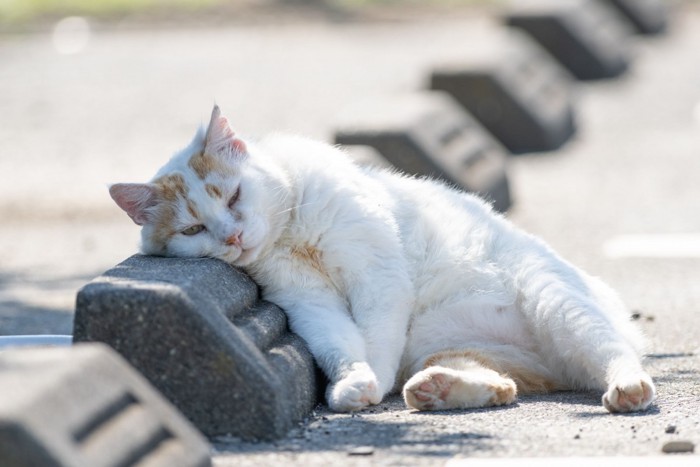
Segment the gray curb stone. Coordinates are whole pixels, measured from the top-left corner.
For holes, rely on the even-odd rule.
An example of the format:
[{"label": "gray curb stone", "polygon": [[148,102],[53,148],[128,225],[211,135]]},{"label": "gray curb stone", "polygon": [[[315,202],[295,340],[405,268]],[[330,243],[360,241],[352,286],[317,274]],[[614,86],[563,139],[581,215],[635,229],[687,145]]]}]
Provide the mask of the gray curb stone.
[{"label": "gray curb stone", "polygon": [[643,34],[659,34],[665,32],[668,27],[668,9],[667,0],[603,0],[608,4],[618,9],[634,26],[637,32]]},{"label": "gray curb stone", "polygon": [[382,156],[377,150],[372,147],[363,145],[351,145],[347,146],[341,146],[342,150],[356,163],[361,166],[386,169],[390,169],[394,166]]},{"label": "gray curb stone", "polygon": [[82,344],[73,347],[12,349],[0,352],[0,385],[2,392],[0,399],[0,464],[5,467],[41,466],[46,467],[66,467],[136,465],[187,467],[211,466],[210,449],[205,438],[139,374],[107,346],[99,344]]},{"label": "gray curb stone", "polygon": [[505,149],[447,93],[440,91],[423,91],[407,94],[389,95],[383,98],[361,101],[343,111],[336,124],[335,143],[346,145],[364,145],[373,147],[389,162],[406,173],[437,178],[492,201],[495,209],[504,213],[512,204],[506,168],[507,160]]},{"label": "gray curb stone", "polygon": [[555,150],[566,142],[575,131],[573,88],[571,76],[536,43],[524,34],[514,31],[508,34],[491,38],[488,47],[476,48],[466,52],[464,58],[458,62],[441,64],[433,70],[430,87],[450,94],[512,153],[519,153]]},{"label": "gray curb stone", "polygon": [[632,32],[628,22],[624,20],[616,10],[596,0],[551,0],[524,5],[505,14],[505,20],[509,25],[520,29],[529,34],[579,80],[592,80],[616,77],[624,73],[628,68],[630,63],[628,42]]},{"label": "gray curb stone", "polygon": [[102,341],[117,350],[195,424],[207,436],[232,435],[251,440],[280,438],[310,411],[316,400],[315,368],[312,357],[301,339],[287,331],[286,316],[276,305],[258,299],[258,286],[246,275],[222,261],[207,258],[193,259],[151,257],[135,255],[113,268],[84,287],[78,293],[74,327],[74,341]]}]

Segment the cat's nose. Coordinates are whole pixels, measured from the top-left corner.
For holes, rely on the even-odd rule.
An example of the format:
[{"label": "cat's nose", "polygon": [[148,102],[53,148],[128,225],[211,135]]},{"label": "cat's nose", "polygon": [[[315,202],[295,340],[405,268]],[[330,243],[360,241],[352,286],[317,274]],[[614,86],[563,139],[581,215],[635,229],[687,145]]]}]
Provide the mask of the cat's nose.
[{"label": "cat's nose", "polygon": [[225,239],[225,244],[229,246],[240,246],[240,234],[234,234],[229,236],[229,237]]}]

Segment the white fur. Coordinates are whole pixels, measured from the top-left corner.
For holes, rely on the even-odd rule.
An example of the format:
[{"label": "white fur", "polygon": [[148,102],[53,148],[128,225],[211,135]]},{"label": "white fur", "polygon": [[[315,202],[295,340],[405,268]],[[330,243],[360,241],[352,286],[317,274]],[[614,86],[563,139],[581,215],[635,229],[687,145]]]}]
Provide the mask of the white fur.
[{"label": "white fur", "polygon": [[[182,172],[190,188],[189,195],[203,214],[207,231],[195,236],[174,235],[165,249],[167,254],[179,256],[214,256],[243,267],[262,287],[264,298],[280,305],[288,315],[291,329],[302,337],[331,382],[327,395],[331,407],[345,412],[378,403],[383,396],[421,370],[428,356],[455,348],[498,353],[533,368],[544,368],[561,387],[606,389],[605,403],[612,411],[645,409],[654,397],[653,383],[642,369],[639,358],[642,338],[627,318],[623,305],[609,288],[561,259],[539,240],[520,231],[477,197],[448,188],[441,183],[356,167],[339,149],[297,137],[277,135],[248,146],[248,157],[233,161],[237,174],[229,180],[206,180],[228,186],[227,199],[240,183],[241,197],[232,213],[223,202],[209,197],[186,162],[203,138],[201,131],[193,143],[161,170],[160,174]],[[223,245],[222,241],[235,229],[241,232],[242,247]],[[159,251],[151,244],[153,232],[146,225],[143,232],[144,253]],[[317,253],[317,263],[296,253],[304,250]],[[646,386],[639,400],[625,396]],[[192,221],[182,208],[181,228]]]}]

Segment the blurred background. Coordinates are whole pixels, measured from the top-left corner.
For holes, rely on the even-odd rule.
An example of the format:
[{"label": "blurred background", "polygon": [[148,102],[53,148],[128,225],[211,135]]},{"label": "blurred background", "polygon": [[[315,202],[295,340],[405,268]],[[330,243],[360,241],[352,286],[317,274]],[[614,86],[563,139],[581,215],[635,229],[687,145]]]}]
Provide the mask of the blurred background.
[{"label": "blurred background", "polygon": [[148,180],[175,151],[186,145],[217,101],[240,134],[255,137],[270,131],[290,131],[328,140],[332,137],[331,121],[339,109],[357,98],[420,87],[424,77],[424,63],[437,49],[438,55],[455,54],[454,45],[470,38],[462,24],[443,29],[455,14],[478,22],[494,2],[466,1],[406,2],[337,0],[164,1],[158,0],[0,0],[0,249],[0,334],[37,333],[70,333],[76,288],[138,250],[138,230],[113,204],[106,191],[109,183]]},{"label": "blurred background", "polygon": [[[107,188],[110,183],[146,181],[207,122],[215,101],[240,135],[249,138],[286,130],[333,143],[338,116],[354,104],[427,89],[434,68],[488,50],[506,28],[503,17],[511,8],[540,0],[69,0],[0,0],[0,334],[71,334],[76,291],[86,283],[138,251],[139,230],[110,199]],[[395,464],[406,464],[406,453],[427,465],[438,455],[659,455],[660,441],[681,437],[697,442],[700,349],[700,97],[700,0],[668,0],[668,29],[658,35],[627,34],[623,40],[630,67],[617,77],[587,81],[571,80],[577,132],[555,151],[507,156],[507,172],[513,204],[505,215],[515,224],[545,239],[564,257],[615,287],[650,340],[646,366],[658,385],[660,398],[644,418],[600,417],[599,395],[587,393],[526,398],[510,409],[451,416],[431,422],[404,409],[398,397],[375,413],[343,418],[323,411],[312,425],[319,429],[261,448],[225,444],[216,455],[220,462],[228,449],[230,465],[269,465],[311,459],[318,465],[333,463],[317,453],[324,449],[342,464],[349,462],[345,447],[368,444],[377,447],[375,459],[391,455]]]},{"label": "blurred background", "polygon": [[[0,0],[0,334],[70,333],[76,289],[138,250],[138,230],[108,197],[107,186],[115,182],[147,181],[174,152],[187,144],[199,125],[205,122],[216,101],[240,134],[253,138],[272,131],[290,131],[332,142],[335,118],[342,109],[359,100],[426,88],[431,67],[488,44],[494,32],[505,27],[500,16],[508,4],[501,0],[409,0],[102,0]],[[680,349],[695,345],[690,337],[673,335],[700,299],[697,244],[700,159],[700,13],[696,0],[674,1],[668,34],[633,39],[631,69],[620,78],[576,84],[578,131],[559,151],[510,158],[509,171],[515,205],[507,215],[517,224],[545,238],[566,257],[617,286],[632,308],[653,315],[677,312],[672,331],[654,331],[659,347],[671,341]],[[637,253],[614,256],[609,242],[631,234],[665,235],[660,241],[686,242],[689,247],[669,258]]]}]

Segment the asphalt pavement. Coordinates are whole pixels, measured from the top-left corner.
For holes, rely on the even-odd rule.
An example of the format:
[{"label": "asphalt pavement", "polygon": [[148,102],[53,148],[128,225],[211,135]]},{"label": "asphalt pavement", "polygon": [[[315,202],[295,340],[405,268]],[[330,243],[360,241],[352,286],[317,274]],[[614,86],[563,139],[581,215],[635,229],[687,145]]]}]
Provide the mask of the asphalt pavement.
[{"label": "asphalt pavement", "polygon": [[[107,183],[147,180],[172,152],[185,145],[216,100],[242,135],[259,135],[271,131],[291,131],[331,141],[334,117],[346,106],[359,99],[422,89],[435,62],[458,58],[464,49],[478,47],[501,27],[491,10],[480,9],[452,15],[405,17],[400,21],[330,22],[319,20],[230,25],[213,28],[91,28],[68,50],[52,32],[0,36],[0,334],[70,334],[75,293],[80,286],[136,251],[139,231],[108,199]],[[638,461],[635,456],[663,456],[663,465],[679,464],[698,454],[665,454],[661,448],[671,440],[700,444],[700,188],[700,8],[689,1],[676,7],[668,35],[634,38],[632,67],[622,78],[577,84],[578,133],[561,150],[511,158],[509,169],[515,203],[508,216],[513,222],[545,239],[570,260],[616,287],[651,341],[646,365],[658,386],[659,400],[643,414],[610,415],[600,405],[600,394],[573,392],[521,397],[515,405],[501,408],[424,414],[407,409],[397,396],[358,414],[333,414],[320,404],[312,416],[283,439],[273,443],[248,443],[225,437],[214,441],[214,465],[435,465],[494,459],[611,456],[621,465]]]}]

